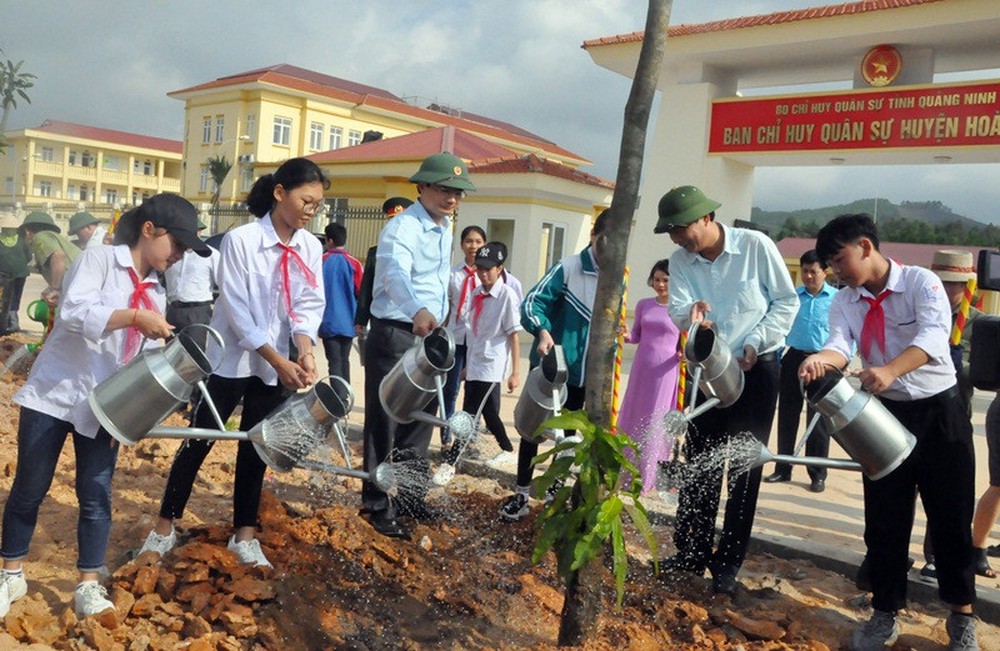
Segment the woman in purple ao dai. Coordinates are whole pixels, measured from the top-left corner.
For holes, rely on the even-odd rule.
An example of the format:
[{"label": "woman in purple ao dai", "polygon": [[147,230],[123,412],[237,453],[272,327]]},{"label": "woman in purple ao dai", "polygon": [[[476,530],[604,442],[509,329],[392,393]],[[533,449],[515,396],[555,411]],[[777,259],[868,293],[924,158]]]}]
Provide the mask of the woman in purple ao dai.
[{"label": "woman in purple ao dai", "polygon": [[636,305],[632,329],[624,328],[625,342],[639,344],[630,369],[628,385],[618,417],[618,429],[631,437],[639,447],[639,458],[637,464],[643,484],[643,493],[647,494],[655,490],[658,462],[670,460],[674,441],[665,432],[663,416],[676,407],[680,355],[679,345],[680,331],[670,317],[667,309],[669,286],[669,261],[665,259],[654,263],[647,282],[654,290],[657,296],[640,300]]}]

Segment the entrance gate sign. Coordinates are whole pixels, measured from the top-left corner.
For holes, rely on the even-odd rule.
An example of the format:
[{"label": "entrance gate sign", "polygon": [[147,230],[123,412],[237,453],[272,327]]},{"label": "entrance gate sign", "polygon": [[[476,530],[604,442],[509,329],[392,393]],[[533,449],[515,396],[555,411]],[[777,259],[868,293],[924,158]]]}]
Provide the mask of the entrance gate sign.
[{"label": "entrance gate sign", "polygon": [[987,82],[884,88],[836,93],[787,95],[764,98],[736,98],[715,100],[712,105],[708,153],[856,150],[883,150],[896,148],[1000,145],[1000,79]]}]

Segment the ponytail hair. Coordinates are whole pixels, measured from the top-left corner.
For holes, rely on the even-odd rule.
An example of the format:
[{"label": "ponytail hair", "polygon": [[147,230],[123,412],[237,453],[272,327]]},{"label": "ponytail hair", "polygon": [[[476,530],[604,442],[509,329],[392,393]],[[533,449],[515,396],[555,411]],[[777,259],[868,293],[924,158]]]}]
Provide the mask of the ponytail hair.
[{"label": "ponytail hair", "polygon": [[320,182],[325,189],[329,188],[330,182],[316,163],[305,158],[298,157],[287,160],[279,166],[275,172],[260,177],[253,185],[246,199],[247,206],[250,212],[259,218],[267,214],[274,206],[274,190],[279,183],[287,192],[299,186],[316,182]]},{"label": "ponytail hair", "polygon": [[140,217],[139,212],[139,207],[134,207],[121,215],[118,220],[114,228],[112,244],[117,245],[125,244],[131,248],[137,244],[141,233],[141,228],[144,222]]}]

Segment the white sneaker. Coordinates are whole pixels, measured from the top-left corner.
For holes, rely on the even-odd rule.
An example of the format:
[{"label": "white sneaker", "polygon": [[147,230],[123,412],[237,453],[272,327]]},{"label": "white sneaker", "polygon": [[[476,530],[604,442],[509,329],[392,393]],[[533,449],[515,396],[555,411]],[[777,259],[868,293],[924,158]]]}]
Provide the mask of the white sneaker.
[{"label": "white sneaker", "polygon": [[486,461],[486,465],[492,468],[497,469],[507,466],[516,462],[518,457],[514,452],[508,451],[502,451],[497,454]]},{"label": "white sneaker", "polygon": [[26,592],[26,581],[23,570],[17,573],[10,573],[0,570],[0,617],[6,616],[12,603],[25,596]]},{"label": "white sneaker", "polygon": [[95,580],[81,582],[77,586],[74,596],[74,602],[75,612],[78,618],[82,618],[102,613],[108,610],[114,610],[114,604],[107,599],[107,589]]},{"label": "white sneaker", "polygon": [[236,541],[233,535],[229,541],[227,548],[236,554],[241,564],[251,564],[269,567],[273,567],[264,554],[257,539],[252,539],[245,541]]},{"label": "white sneaker", "polygon": [[177,539],[175,531],[171,528],[170,534],[166,536],[160,535],[154,530],[148,534],[139,552],[139,555],[148,551],[153,551],[163,557],[176,546]]}]

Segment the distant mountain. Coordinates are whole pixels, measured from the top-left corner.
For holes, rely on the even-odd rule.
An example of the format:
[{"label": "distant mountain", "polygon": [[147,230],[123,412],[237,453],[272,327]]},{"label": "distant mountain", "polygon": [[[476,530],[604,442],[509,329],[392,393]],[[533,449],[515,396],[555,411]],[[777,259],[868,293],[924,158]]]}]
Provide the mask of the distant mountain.
[{"label": "distant mountain", "polygon": [[820,227],[834,217],[841,214],[864,212],[877,217],[878,223],[897,218],[904,218],[928,223],[936,227],[959,221],[966,229],[984,228],[986,224],[953,212],[950,208],[938,201],[922,202],[910,202],[906,201],[896,204],[884,198],[877,199],[877,215],[875,209],[876,198],[858,199],[850,203],[811,209],[802,209],[790,211],[767,211],[754,207],[751,212],[751,221],[764,227],[774,234],[781,230],[789,218],[793,218],[802,227],[814,222]]}]

